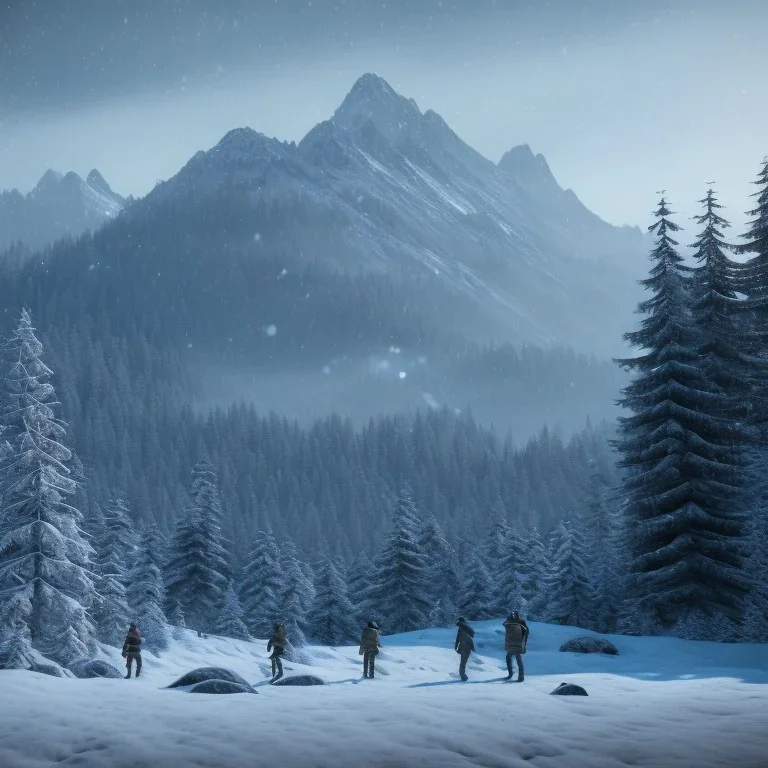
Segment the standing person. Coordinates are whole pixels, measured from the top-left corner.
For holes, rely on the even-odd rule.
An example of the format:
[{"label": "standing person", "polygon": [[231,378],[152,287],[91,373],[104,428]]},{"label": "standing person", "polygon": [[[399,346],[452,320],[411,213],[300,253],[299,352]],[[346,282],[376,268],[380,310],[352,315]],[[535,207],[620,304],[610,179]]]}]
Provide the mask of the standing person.
[{"label": "standing person", "polygon": [[508,673],[507,680],[511,680],[513,676],[513,670],[512,657],[515,656],[518,668],[518,677],[517,682],[524,682],[524,669],[522,655],[526,652],[526,648],[529,631],[527,624],[520,616],[518,612],[514,611],[504,623],[505,631],[505,639],[506,661]]},{"label": "standing person", "polygon": [[467,661],[475,648],[473,639],[474,635],[474,630],[466,621],[463,617],[460,617],[456,624],[458,628],[455,644],[455,651],[460,654],[460,664],[459,673],[462,681],[467,681],[466,668]]},{"label": "standing person", "polygon": [[273,677],[272,682],[279,680],[283,675],[283,670],[281,657],[284,653],[287,643],[286,628],[282,623],[275,625],[275,632],[268,642],[267,651],[272,651],[270,658],[272,666],[272,673]]},{"label": "standing person", "polygon": [[381,647],[379,628],[375,621],[369,621],[362,634],[359,652],[363,656],[364,666],[364,679],[374,679],[374,671],[375,659]]},{"label": "standing person", "polygon": [[122,655],[126,660],[127,673],[124,679],[130,679],[132,664],[135,659],[136,662],[136,670],[135,677],[139,678],[142,666],[141,645],[143,641],[139,629],[135,623],[131,623],[125,639],[122,651]]}]

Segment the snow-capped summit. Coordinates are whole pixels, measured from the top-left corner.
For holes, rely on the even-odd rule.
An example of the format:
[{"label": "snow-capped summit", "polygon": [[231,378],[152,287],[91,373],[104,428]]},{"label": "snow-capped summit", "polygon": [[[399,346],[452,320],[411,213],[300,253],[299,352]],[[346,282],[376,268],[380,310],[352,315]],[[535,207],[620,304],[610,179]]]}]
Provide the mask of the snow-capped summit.
[{"label": "snow-capped summit", "polygon": [[382,78],[377,75],[369,73],[359,78],[333,116],[332,120],[340,126],[353,130],[361,128],[367,121],[371,121],[385,138],[395,145],[418,130],[423,117],[415,101],[400,95]]},{"label": "snow-capped summit", "polygon": [[76,236],[89,229],[95,229],[118,213],[125,204],[125,199],[113,191],[98,170],[93,169],[84,181],[77,173],[70,171],[64,175],[49,168],[26,196],[15,190],[0,193],[0,250],[15,242],[21,242],[32,249],[40,248],[65,235]]}]

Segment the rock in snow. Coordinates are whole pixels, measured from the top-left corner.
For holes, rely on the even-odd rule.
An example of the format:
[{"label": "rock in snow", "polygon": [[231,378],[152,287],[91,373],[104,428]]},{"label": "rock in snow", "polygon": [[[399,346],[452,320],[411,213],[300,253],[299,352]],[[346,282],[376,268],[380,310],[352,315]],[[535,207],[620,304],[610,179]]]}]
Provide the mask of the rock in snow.
[{"label": "rock in snow", "polygon": [[82,660],[74,662],[69,666],[69,670],[78,678],[82,679],[99,678],[119,679],[124,675],[116,668],[110,664],[102,660],[96,659],[91,660]]},{"label": "rock in snow", "polygon": [[325,685],[324,681],[318,677],[311,675],[295,675],[280,679],[273,684],[276,686],[306,686]]},{"label": "rock in snow", "polygon": [[578,636],[567,641],[561,645],[559,651],[564,652],[587,653],[600,653],[610,655],[618,655],[618,649],[609,641],[604,638],[589,636]]},{"label": "rock in snow", "polygon": [[199,668],[187,673],[169,686],[169,688],[185,687],[196,685],[205,681],[226,681],[250,688],[250,684],[238,674],[224,668],[214,667]]},{"label": "rock in snow", "polygon": [[29,670],[34,672],[60,678],[67,676],[66,672],[60,667],[54,664],[35,663],[30,666]]},{"label": "rock in snow", "polygon": [[250,685],[233,682],[228,680],[214,679],[202,681],[190,690],[191,693],[218,694],[258,693]]},{"label": "rock in snow", "polygon": [[576,696],[588,696],[586,690],[582,687],[578,685],[570,683],[561,683],[556,689],[551,692],[551,695]]}]

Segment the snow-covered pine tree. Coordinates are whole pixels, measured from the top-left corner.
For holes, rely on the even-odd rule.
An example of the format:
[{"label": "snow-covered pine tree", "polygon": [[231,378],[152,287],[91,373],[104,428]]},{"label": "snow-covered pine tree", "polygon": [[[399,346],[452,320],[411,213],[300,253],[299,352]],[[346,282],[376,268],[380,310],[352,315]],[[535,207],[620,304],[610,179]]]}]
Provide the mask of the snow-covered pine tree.
[{"label": "snow-covered pine tree", "polygon": [[461,566],[460,587],[457,602],[457,609],[462,616],[472,621],[478,621],[493,618],[493,602],[491,577],[484,562],[483,551],[477,547],[468,546],[465,550],[465,558]]},{"label": "snow-covered pine tree", "polygon": [[97,527],[95,543],[96,553],[95,562],[97,599],[93,609],[93,615],[98,631],[98,638],[101,642],[114,646],[122,646],[132,612],[128,604],[125,586],[128,582],[128,571],[135,558],[137,539],[129,516],[126,502],[121,498],[114,498],[110,502],[106,513],[102,515]]},{"label": "snow-covered pine tree", "polygon": [[168,612],[168,620],[171,625],[179,629],[186,629],[186,621],[184,617],[183,611],[180,605],[177,601],[172,601],[170,604],[166,603]]},{"label": "snow-covered pine tree", "polygon": [[456,601],[459,591],[459,564],[457,555],[434,516],[430,514],[419,527],[419,546],[424,556],[426,564],[425,575],[425,587],[430,607],[427,615],[428,625],[432,627],[440,627],[453,626],[457,616]]},{"label": "snow-covered pine tree", "polygon": [[645,352],[636,358],[618,361],[621,366],[637,374],[620,401],[633,415],[620,418],[620,438],[615,443],[623,455],[620,464],[625,470],[623,485],[628,543],[628,616],[647,627],[671,627],[684,620],[687,612],[739,617],[745,589],[742,556],[744,518],[738,498],[743,481],[743,462],[736,447],[737,433],[731,420],[721,415],[728,409],[729,397],[707,380],[698,355],[699,335],[688,308],[687,277],[671,233],[679,229],[669,218],[671,212],[663,198],[656,212],[657,221],[649,228],[656,235],[650,277],[642,282],[654,295],[639,304],[638,311],[645,316],[639,330],[624,334],[627,341]]},{"label": "snow-covered pine tree", "polygon": [[346,572],[347,591],[354,607],[354,615],[359,627],[371,620],[373,616],[370,600],[370,593],[375,572],[375,568],[372,561],[364,552],[360,552],[353,560]]},{"label": "snow-covered pine tree", "polygon": [[623,597],[622,569],[620,560],[622,548],[621,543],[620,507],[621,499],[612,494],[605,481],[601,469],[596,461],[591,461],[586,483],[584,508],[580,516],[586,545],[585,559],[590,580],[596,594],[597,604],[593,625],[601,632],[614,632]]},{"label": "snow-covered pine tree", "polygon": [[313,639],[330,646],[338,646],[354,642],[359,636],[359,624],[355,615],[355,608],[350,600],[346,583],[332,559],[328,559],[319,566],[316,579],[316,592],[314,602],[308,616],[309,634]]},{"label": "snow-covered pine tree", "polygon": [[0,605],[0,669],[29,669],[35,662],[31,634],[28,626],[28,622],[31,611],[30,601],[22,594],[16,594]]},{"label": "snow-covered pine tree", "polygon": [[161,557],[161,548],[158,543],[159,531],[156,526],[150,526],[143,534],[133,565],[128,574],[128,585],[126,594],[132,620],[138,625],[144,639],[143,647],[155,653],[167,649],[170,638],[170,630],[163,609],[165,593],[160,564],[157,559]]},{"label": "snow-covered pine tree", "polygon": [[546,550],[539,531],[534,525],[523,539],[522,578],[522,594],[528,617],[535,620],[540,619],[544,615],[546,604],[545,579],[550,565]]},{"label": "snow-covered pine tree", "polygon": [[[15,643],[20,638],[44,655],[60,663],[69,663],[75,650],[87,653],[94,641],[95,629],[87,613],[95,597],[95,589],[88,570],[92,550],[80,531],[82,514],[65,500],[77,491],[67,465],[72,455],[64,443],[67,426],[54,415],[58,405],[51,381],[52,372],[41,360],[43,348],[36,336],[29,313],[25,310],[13,335],[4,346],[4,358],[10,363],[2,384],[2,413],[0,419],[11,444],[0,465],[0,602],[4,607],[12,600],[12,610],[3,611],[3,616],[13,617],[11,632]],[[61,639],[70,630],[78,638],[78,646],[68,634],[66,644]],[[20,625],[27,624],[29,635]]]},{"label": "snow-covered pine tree", "polygon": [[528,607],[524,595],[526,556],[523,539],[516,529],[508,528],[506,539],[506,550],[499,565],[495,580],[493,611],[494,616],[505,616],[516,610],[523,616],[528,615]]},{"label": "snow-covered pine tree", "polygon": [[488,607],[493,616],[502,616],[507,609],[507,593],[508,587],[501,575],[504,564],[509,555],[510,526],[508,525],[506,511],[500,501],[492,506],[490,515],[491,519],[488,532],[483,549],[482,558],[491,578],[491,593]]},{"label": "snow-covered pine tree", "polygon": [[231,570],[220,527],[222,513],[216,473],[208,462],[200,462],[194,466],[191,495],[192,503],[184,518],[179,522],[166,567],[165,579],[168,603],[178,602],[183,612],[187,625],[199,631],[213,631],[219,615],[224,608]]},{"label": "snow-covered pine tree", "polygon": [[755,338],[749,333],[745,334],[742,321],[746,304],[737,297],[737,273],[741,268],[726,255],[725,251],[731,247],[724,241],[722,230],[731,225],[717,212],[723,207],[717,203],[714,190],[710,188],[701,203],[705,211],[694,220],[704,228],[692,246],[697,267],[692,269],[692,316],[696,327],[698,362],[708,382],[716,387],[726,397],[713,403],[721,408],[721,415],[731,419],[735,452],[748,442],[748,435],[739,431],[738,423],[750,418],[750,403],[755,379],[763,380],[765,374],[764,365],[759,358],[748,354],[749,342]]},{"label": "snow-covered pine tree", "polygon": [[[297,649],[306,645],[306,638],[309,628],[307,617],[314,597],[314,587],[312,583],[307,577],[296,547],[290,540],[284,544],[280,564],[283,575],[283,583],[280,598],[280,620],[285,626],[288,639],[291,647]],[[288,654],[290,658],[290,648]]]},{"label": "snow-covered pine tree", "polygon": [[585,558],[586,543],[578,524],[569,521],[560,523],[555,532],[553,539],[555,546],[550,570],[545,580],[544,588],[547,598],[545,617],[548,622],[564,625],[570,625],[594,630],[598,604],[597,596],[590,581]]},{"label": "snow-covered pine tree", "polygon": [[223,636],[240,640],[250,640],[250,635],[246,626],[243,620],[243,610],[241,604],[234,586],[234,581],[230,580],[229,586],[227,592],[224,608],[219,617],[216,627],[216,633]]},{"label": "snow-covered pine tree", "polygon": [[271,531],[267,530],[258,533],[244,573],[244,579],[240,594],[246,626],[253,637],[265,639],[272,635],[275,623],[280,619],[282,606],[280,602],[284,589],[284,575],[280,563],[280,552]]},{"label": "snow-covered pine tree", "polygon": [[[768,377],[763,373],[753,377],[751,422],[755,425],[759,437],[748,453],[751,464],[749,485],[750,491],[749,509],[750,551],[748,571],[752,577],[752,584],[745,608],[745,633],[753,640],[764,641],[768,640],[768,557],[765,553],[765,547],[768,543],[768,473]],[[742,236],[747,242],[735,248],[738,253],[751,255],[737,270],[737,289],[747,297],[744,305],[746,326],[750,334],[749,351],[764,364],[768,361],[768,156],[764,161],[755,183],[759,189],[755,194],[757,205],[747,213],[751,218],[747,232]]]},{"label": "snow-covered pine tree", "polygon": [[375,574],[370,594],[373,612],[383,631],[391,634],[410,631],[425,627],[430,608],[426,578],[426,562],[418,539],[419,516],[409,490],[403,489],[398,495],[392,514],[389,533],[374,561]]}]

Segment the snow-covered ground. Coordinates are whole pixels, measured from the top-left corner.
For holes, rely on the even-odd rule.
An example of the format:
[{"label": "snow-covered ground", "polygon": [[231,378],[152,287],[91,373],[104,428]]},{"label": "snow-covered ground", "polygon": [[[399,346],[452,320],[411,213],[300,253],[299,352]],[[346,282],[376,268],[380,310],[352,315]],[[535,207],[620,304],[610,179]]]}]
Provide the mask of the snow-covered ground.
[{"label": "snow-covered ground", "polygon": [[[601,768],[610,766],[759,768],[768,765],[768,646],[697,643],[664,638],[613,638],[621,656],[612,657],[558,653],[559,644],[582,631],[532,623],[524,684],[504,683],[501,622],[476,623],[478,651],[469,665],[470,682],[457,681],[453,630],[433,630],[383,638],[385,649],[378,661],[375,681],[362,680],[357,648],[311,648],[312,667],[286,664],[287,674],[311,670],[329,684],[310,688],[276,688],[266,684],[269,667],[264,645],[214,638],[201,639],[186,631],[159,660],[147,652],[140,680],[59,679],[22,671],[0,671],[0,767],[22,768],[58,765],[103,768],[258,768],[353,767],[457,766],[559,766]],[[256,684],[259,695],[200,695],[164,688],[184,672],[205,665],[223,665]],[[563,681],[579,682],[590,692],[587,698],[549,696],[550,691]],[[123,669],[118,651],[107,648],[104,656]]]}]

